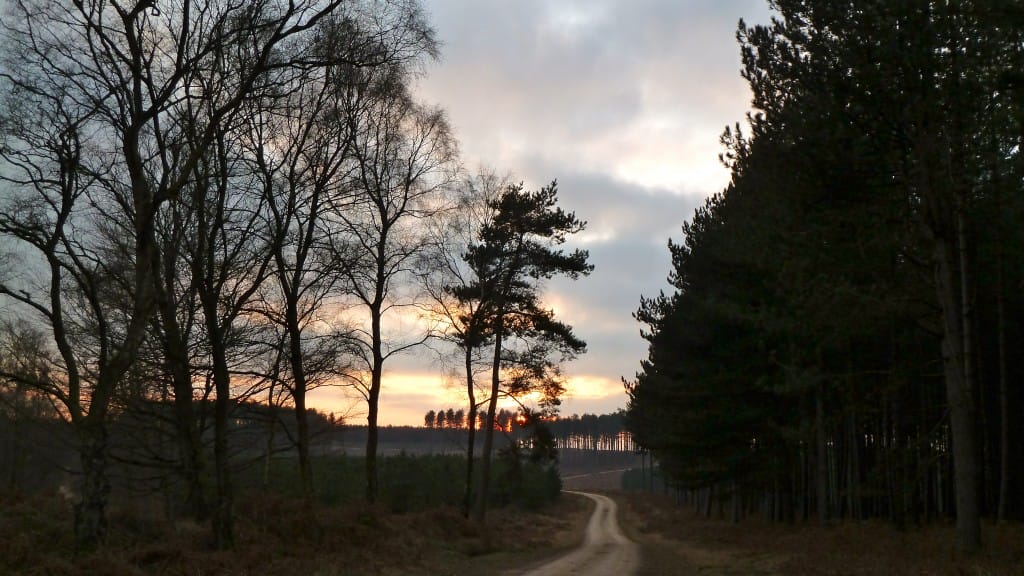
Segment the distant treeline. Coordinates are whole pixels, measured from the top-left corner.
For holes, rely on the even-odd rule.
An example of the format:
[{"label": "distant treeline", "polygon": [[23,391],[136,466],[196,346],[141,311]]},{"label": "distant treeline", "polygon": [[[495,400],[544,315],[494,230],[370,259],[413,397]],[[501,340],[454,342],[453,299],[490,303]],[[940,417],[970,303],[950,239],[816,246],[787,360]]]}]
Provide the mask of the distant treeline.
[{"label": "distant treeline", "polygon": [[624,414],[620,411],[614,413],[599,415],[590,414],[576,415],[564,418],[558,418],[548,423],[556,442],[556,446],[561,449],[580,449],[633,452],[640,449],[633,443],[632,436],[625,428]]},{"label": "distant treeline", "polygon": [[[539,424],[549,432],[553,438],[555,447],[559,449],[579,449],[621,451],[633,451],[638,450],[625,426],[624,415],[622,411],[613,413],[600,415],[588,414],[543,419]],[[464,429],[468,422],[462,409],[448,408],[428,411],[424,417],[424,427],[428,429],[444,429],[453,430]],[[495,429],[506,432],[515,436],[521,433],[522,417],[519,413],[503,409],[496,414]],[[478,418],[477,423],[483,422]]]},{"label": "distant treeline", "polygon": [[[0,465],[3,487],[10,492],[26,492],[60,488],[66,493],[77,493],[77,483],[73,481],[78,438],[64,418],[37,395],[16,396],[0,389]],[[138,399],[124,406],[110,422],[110,445],[112,464],[112,488],[134,495],[160,495],[167,498],[181,489],[177,472],[167,464],[174,461],[177,449],[174,406],[173,402]],[[235,470],[265,470],[271,458],[295,455],[296,424],[291,409],[250,400],[231,403],[228,424],[229,445]],[[308,409],[309,429],[314,453],[325,453],[344,441],[348,434],[342,422],[335,415]],[[213,401],[195,403],[197,420],[202,424],[198,431],[200,443],[210,449],[213,443]]]}]

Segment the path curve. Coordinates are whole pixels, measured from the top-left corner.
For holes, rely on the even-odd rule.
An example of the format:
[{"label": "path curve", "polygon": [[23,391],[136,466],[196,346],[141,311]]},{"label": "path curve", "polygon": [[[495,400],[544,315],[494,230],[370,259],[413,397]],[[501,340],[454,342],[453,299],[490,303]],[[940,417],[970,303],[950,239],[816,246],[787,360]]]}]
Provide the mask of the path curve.
[{"label": "path curve", "polygon": [[636,545],[623,534],[617,519],[617,506],[613,500],[603,495],[584,492],[566,491],[566,493],[579,494],[595,502],[596,506],[589,520],[584,541],[579,547],[559,558],[524,574],[523,576],[565,576],[570,575],[605,576],[626,576],[634,573],[639,563],[639,553]]}]

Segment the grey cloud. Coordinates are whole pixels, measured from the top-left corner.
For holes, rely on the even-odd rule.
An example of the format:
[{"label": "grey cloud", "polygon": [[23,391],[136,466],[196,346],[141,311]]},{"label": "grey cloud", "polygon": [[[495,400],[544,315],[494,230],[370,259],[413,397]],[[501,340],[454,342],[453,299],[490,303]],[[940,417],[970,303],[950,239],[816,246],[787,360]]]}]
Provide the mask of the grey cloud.
[{"label": "grey cloud", "polygon": [[[536,0],[522,2],[433,0],[427,4],[445,46],[442,63],[430,69],[420,88],[427,99],[446,105],[468,157],[518,170],[523,154],[534,153],[589,169],[620,163],[651,150],[662,152],[680,148],[665,161],[681,165],[717,155],[717,136],[725,125],[740,120],[750,97],[738,73],[739,57],[733,36],[738,17],[747,15],[766,20],[766,10],[758,0],[682,2],[665,0],[640,2],[601,1],[551,2]],[[575,9],[583,15],[576,24],[564,15]]]},{"label": "grey cloud", "polygon": [[596,265],[592,276],[572,282],[564,280],[553,281],[547,288],[555,301],[568,303],[563,317],[588,344],[588,353],[572,364],[571,371],[575,373],[595,374],[615,379],[619,376],[631,375],[646,352],[646,345],[639,335],[640,326],[631,316],[640,304],[640,296],[652,296],[668,288],[666,280],[670,265],[669,253],[663,242],[659,245],[646,241],[627,240],[591,247],[591,261]]},{"label": "grey cloud", "polygon": [[581,414],[605,414],[614,412],[625,407],[625,395],[623,391],[621,398],[618,395],[606,398],[596,399],[577,399],[570,396],[563,400],[561,411],[562,415]]},{"label": "grey cloud", "polygon": [[[578,135],[600,129],[602,125],[626,123],[654,101],[672,102],[683,108],[694,106],[702,111],[725,104],[732,110],[727,87],[743,88],[738,76],[739,60],[734,34],[739,16],[767,20],[766,4],[759,0],[711,1],[607,1],[547,2],[540,0],[515,2],[487,1],[433,0],[428,3],[444,45],[444,62],[427,81],[442,91],[447,84],[459,91],[462,102],[480,96],[491,109],[519,110],[542,117],[555,115]],[[575,27],[554,18],[559,13],[573,10],[596,15]],[[547,104],[535,108],[523,102]]]},{"label": "grey cloud", "polygon": [[[493,166],[534,188],[558,178],[561,205],[590,223],[580,245],[588,249],[596,269],[590,277],[574,282],[556,280],[546,287],[554,302],[561,302],[566,319],[589,344],[589,352],[567,367],[568,374],[602,377],[612,382],[634,373],[647,350],[632,316],[641,297],[666,289],[670,260],[665,241],[680,238],[680,226],[706,198],[726,184],[727,172],[717,165],[718,135],[725,126],[741,120],[749,104],[749,92],[739,74],[739,53],[734,37],[737,21],[766,22],[770,14],[764,0],[471,0],[426,0],[426,7],[444,44],[441,62],[429,68],[420,86],[421,96],[446,108],[461,143],[465,164]],[[626,402],[618,386],[608,399],[581,404],[606,411]],[[567,402],[565,412],[574,412],[580,400]]]},{"label": "grey cloud", "polygon": [[654,189],[622,182],[607,174],[575,171],[572,167],[538,157],[526,157],[516,175],[533,189],[557,179],[559,186],[559,196],[562,206],[588,222],[588,231],[593,235],[601,236],[612,230],[619,236],[639,236],[662,243],[671,235],[678,234],[682,222],[690,217],[697,206],[703,203],[709,191],[694,190],[681,194],[662,189]]},{"label": "grey cloud", "polygon": [[[607,240],[577,244],[589,251],[595,270],[590,276],[576,281],[556,278],[545,287],[555,300],[566,303],[565,318],[588,344],[588,353],[573,363],[570,369],[573,373],[597,374],[616,380],[619,376],[631,376],[646,353],[646,344],[639,336],[640,326],[631,318],[642,296],[656,296],[660,290],[668,290],[667,278],[671,265],[667,242],[669,238],[680,240],[682,223],[690,218],[697,206],[704,202],[704,197],[696,195],[681,196],[623,184],[600,174],[569,173],[559,177],[559,204],[589,222],[587,232],[599,238],[606,229],[616,233]],[[556,166],[543,166],[542,170],[556,170]]]}]

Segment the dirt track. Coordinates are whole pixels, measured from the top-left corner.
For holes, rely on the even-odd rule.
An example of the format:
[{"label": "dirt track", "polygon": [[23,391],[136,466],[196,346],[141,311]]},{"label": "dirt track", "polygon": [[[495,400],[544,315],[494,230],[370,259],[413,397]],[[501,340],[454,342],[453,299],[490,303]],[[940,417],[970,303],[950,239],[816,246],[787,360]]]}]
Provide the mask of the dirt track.
[{"label": "dirt track", "polygon": [[584,541],[579,547],[559,558],[524,574],[523,576],[563,576],[575,574],[584,574],[590,576],[627,576],[635,573],[639,562],[639,554],[637,546],[623,534],[618,522],[616,502],[606,496],[583,492],[574,492],[595,501],[596,505],[588,523]]},{"label": "dirt track", "polygon": [[621,489],[622,475],[627,469],[621,469],[607,470],[562,476],[562,486],[564,490],[569,491],[587,492],[596,491],[616,491]]}]

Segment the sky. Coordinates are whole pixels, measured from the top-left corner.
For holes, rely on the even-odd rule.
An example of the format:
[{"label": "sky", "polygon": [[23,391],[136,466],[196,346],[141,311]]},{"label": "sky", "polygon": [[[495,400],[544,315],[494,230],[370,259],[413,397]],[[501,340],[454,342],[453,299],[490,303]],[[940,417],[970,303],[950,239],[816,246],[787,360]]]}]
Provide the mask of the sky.
[{"label": "sky", "polygon": [[[556,280],[545,286],[545,300],[588,344],[588,352],[563,367],[570,381],[561,414],[608,413],[627,406],[620,377],[633,378],[647,352],[638,324],[632,317],[642,296],[668,289],[668,238],[681,239],[681,225],[704,200],[728,183],[729,173],[718,161],[724,127],[744,120],[751,96],[740,72],[739,48],[734,37],[738,21],[766,23],[770,16],[766,0],[423,0],[424,7],[442,45],[440,59],[428,65],[416,91],[423,102],[444,107],[459,143],[462,162],[468,170],[493,169],[534,190],[557,178],[560,205],[589,223],[569,246],[587,249],[596,271],[578,281]],[[428,352],[397,359],[386,371],[380,409],[381,424],[420,424],[427,410],[464,405],[462,388]],[[360,404],[340,398],[334,389],[316,392],[310,402],[321,409],[346,413],[357,423],[365,412]]]}]

